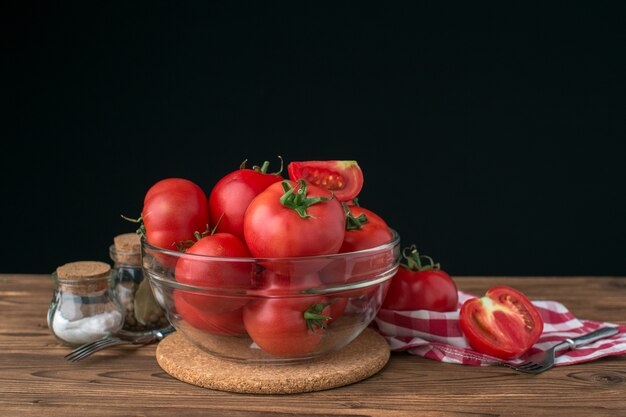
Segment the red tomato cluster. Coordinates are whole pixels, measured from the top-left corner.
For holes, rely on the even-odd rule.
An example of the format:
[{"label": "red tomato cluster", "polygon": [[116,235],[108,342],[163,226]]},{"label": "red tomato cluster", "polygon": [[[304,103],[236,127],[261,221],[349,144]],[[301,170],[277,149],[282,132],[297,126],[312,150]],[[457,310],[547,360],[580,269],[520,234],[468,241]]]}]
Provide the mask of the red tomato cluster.
[{"label": "red tomato cluster", "polygon": [[[248,334],[264,351],[281,356],[299,356],[316,350],[327,327],[343,315],[349,298],[363,293],[343,293],[336,296],[309,295],[294,297],[280,296],[321,286],[327,283],[328,275],[323,261],[315,260],[296,271],[285,261],[259,261],[259,265],[243,262],[220,262],[218,258],[294,258],[352,252],[378,246],[393,240],[392,233],[383,219],[371,211],[353,204],[363,185],[363,174],[356,161],[307,161],[290,163],[288,167],[289,179],[283,179],[281,172],[267,173],[268,163],[248,169],[245,165],[221,178],[207,197],[199,186],[185,179],[171,178],[160,181],[150,188],[145,197],[142,215],[144,236],[147,242],[157,247],[184,252],[173,266],[176,281],[193,287],[218,289],[224,292],[174,290],[174,302],[177,314],[190,325],[202,331],[221,336]],[[240,296],[228,289],[251,289],[268,296],[255,298]],[[215,257],[210,263],[198,255]]]},{"label": "red tomato cluster", "polygon": [[[377,289],[373,288],[345,290],[332,297],[315,295],[292,297],[286,295],[330,284],[344,284],[359,280],[378,260],[373,258],[326,264],[322,257],[294,265],[284,259],[355,252],[392,242],[393,236],[385,221],[374,212],[358,205],[355,201],[363,186],[363,174],[356,161],[303,161],[288,164],[288,179],[283,178],[282,172],[268,173],[268,162],[248,170],[245,166],[220,178],[207,197],[199,186],[186,179],[170,178],[155,183],[145,195],[141,229],[148,243],[161,248],[185,252],[176,262],[164,258],[163,263],[174,270],[176,281],[191,286],[223,290],[230,295],[175,290],[173,295],[177,313],[190,325],[202,331],[221,336],[248,335],[265,351],[279,356],[297,356],[313,352],[320,343],[326,328],[343,315],[350,297],[359,297]],[[524,295],[507,287],[497,287],[488,291],[485,297],[468,300],[459,311],[460,327],[469,344],[478,351],[503,358],[517,357],[529,349],[538,339],[544,325],[537,311]],[[384,284],[387,291],[381,307],[394,310],[428,310],[442,312],[458,311],[458,290],[452,278],[428,256],[420,255],[414,245],[405,249],[401,266],[390,282]],[[227,258],[278,258],[283,260],[263,260],[253,268],[250,263],[206,261],[196,255]],[[226,290],[248,288],[268,296],[251,299]]]}]

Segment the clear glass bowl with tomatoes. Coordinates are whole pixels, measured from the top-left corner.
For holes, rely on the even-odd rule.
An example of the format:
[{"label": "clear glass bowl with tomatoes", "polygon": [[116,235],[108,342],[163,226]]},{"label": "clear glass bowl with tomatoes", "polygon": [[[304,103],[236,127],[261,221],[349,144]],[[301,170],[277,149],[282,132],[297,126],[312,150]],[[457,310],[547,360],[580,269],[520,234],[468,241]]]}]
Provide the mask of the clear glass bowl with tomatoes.
[{"label": "clear glass bowl with tomatoes", "polygon": [[374,319],[385,297],[390,280],[397,271],[399,263],[399,235],[391,229],[391,241],[365,249],[327,255],[275,258],[233,257],[211,256],[163,249],[142,240],[143,268],[157,299],[165,310],[169,320],[175,328],[196,346],[209,354],[225,359],[250,363],[289,363],[307,360],[339,350],[355,339]]}]

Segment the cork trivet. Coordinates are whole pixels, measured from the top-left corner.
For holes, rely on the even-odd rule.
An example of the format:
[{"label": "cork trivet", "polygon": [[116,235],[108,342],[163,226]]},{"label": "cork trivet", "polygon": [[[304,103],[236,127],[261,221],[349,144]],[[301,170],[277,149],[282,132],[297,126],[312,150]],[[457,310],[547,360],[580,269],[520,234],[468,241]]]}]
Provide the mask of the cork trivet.
[{"label": "cork trivet", "polygon": [[125,233],[113,237],[116,261],[124,264],[135,265],[141,265],[141,237],[136,233]]},{"label": "cork trivet", "polygon": [[172,334],[159,343],[156,353],[157,362],[163,370],[175,378],[193,385],[216,390],[241,393],[266,394],[291,394],[325,390],[358,382],[373,375],[385,366],[390,356],[389,346],[383,337],[371,329],[365,329],[355,340],[342,349],[319,358],[296,364],[266,365],[247,364],[221,359],[203,352],[179,333]]}]

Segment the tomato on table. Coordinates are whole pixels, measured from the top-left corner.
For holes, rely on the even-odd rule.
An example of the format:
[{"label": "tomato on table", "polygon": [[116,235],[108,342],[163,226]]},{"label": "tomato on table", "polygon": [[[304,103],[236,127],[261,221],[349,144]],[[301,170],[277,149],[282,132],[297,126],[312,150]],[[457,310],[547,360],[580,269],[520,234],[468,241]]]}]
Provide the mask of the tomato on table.
[{"label": "tomato on table", "polygon": [[229,173],[218,181],[211,191],[208,202],[210,217],[216,221],[221,218],[217,227],[217,231],[233,234],[244,241],[243,223],[245,211],[252,200],[260,193],[272,184],[281,181],[282,165],[280,171],[276,173],[268,173],[269,162],[265,161],[261,167],[255,166],[251,169],[246,169],[244,160],[239,170]]},{"label": "tomato on table", "polygon": [[[243,297],[230,296],[226,295],[228,290],[244,289],[252,286],[254,273],[252,265],[247,262],[222,261],[218,257],[235,258],[246,258],[251,256],[245,244],[234,235],[226,233],[216,233],[201,238],[190,247],[177,261],[175,271],[175,278],[177,282],[188,285],[207,288],[207,292],[199,291],[195,292],[187,291],[183,293],[183,298],[190,304],[202,311],[215,313],[233,311],[243,306],[247,300]],[[211,290],[218,291],[224,290],[225,295],[209,293]]]},{"label": "tomato on table", "polygon": [[142,226],[147,242],[154,246],[165,249],[176,250],[176,243],[193,239],[195,232],[202,232],[207,230],[209,226],[209,213],[206,195],[198,185],[186,179],[178,178],[168,178],[155,183],[148,191],[145,196],[141,216]]},{"label": "tomato on table", "polygon": [[195,307],[184,298],[185,294],[178,290],[174,290],[173,298],[175,305],[175,310],[183,320],[196,329],[218,336],[237,336],[245,334],[245,328],[243,322],[243,307],[232,311],[213,313],[204,311]]},{"label": "tomato on table", "polygon": [[300,179],[295,185],[285,179],[280,183],[273,184],[253,199],[246,211],[244,218],[244,230],[245,240],[253,256],[263,258],[275,258],[298,257],[333,254],[338,252],[343,242],[345,221],[344,212],[340,203],[325,189],[309,184]]},{"label": "tomato on table", "polygon": [[538,311],[529,299],[522,293],[508,286],[497,286],[489,289],[483,297],[467,300],[462,306],[459,314],[460,326],[463,333],[470,346],[477,351],[504,359],[512,359],[518,357],[527,351],[537,342],[543,331],[543,321]]},{"label": "tomato on table", "polygon": [[340,201],[349,201],[355,198],[361,190],[364,182],[363,173],[361,169],[356,161],[349,161],[332,160],[328,161],[313,161],[291,162],[288,166],[289,177],[293,182],[303,178],[309,183],[326,189],[332,192],[336,199]]},{"label": "tomato on table", "polygon": [[[382,304],[382,308],[401,311],[416,310],[426,310],[444,312],[458,310],[458,288],[452,279],[445,271],[441,270],[440,265],[427,256],[418,254],[416,247],[413,245],[404,249],[403,254],[404,259],[395,275],[392,279],[386,296]],[[424,266],[421,259],[425,259],[429,262]]]}]

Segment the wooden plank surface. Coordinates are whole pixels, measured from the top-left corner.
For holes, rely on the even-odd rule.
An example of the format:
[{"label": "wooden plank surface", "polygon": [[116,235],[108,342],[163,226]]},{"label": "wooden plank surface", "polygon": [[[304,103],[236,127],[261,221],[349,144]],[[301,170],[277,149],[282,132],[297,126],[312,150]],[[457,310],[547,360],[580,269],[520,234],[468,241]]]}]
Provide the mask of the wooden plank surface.
[{"label": "wooden plank surface", "polygon": [[[209,390],[186,384],[174,379],[160,369],[154,358],[155,346],[138,348],[120,347],[101,352],[88,360],[74,364],[66,362],[63,357],[70,350],[56,342],[46,325],[46,313],[52,294],[52,283],[48,275],[0,275],[0,416],[220,416],[276,416],[287,415],[310,416],[500,416],[516,415],[525,416],[611,416],[626,415],[626,356],[607,358],[580,365],[560,367],[536,376],[523,374],[501,367],[476,367],[445,364],[405,354],[394,354],[385,368],[373,377],[353,385],[316,393],[275,396],[234,394]],[[496,284],[509,285],[522,290],[532,299],[553,299],[562,302],[579,318],[626,324],[626,277],[494,277],[488,278],[456,277],[460,289],[477,294]]]}]

